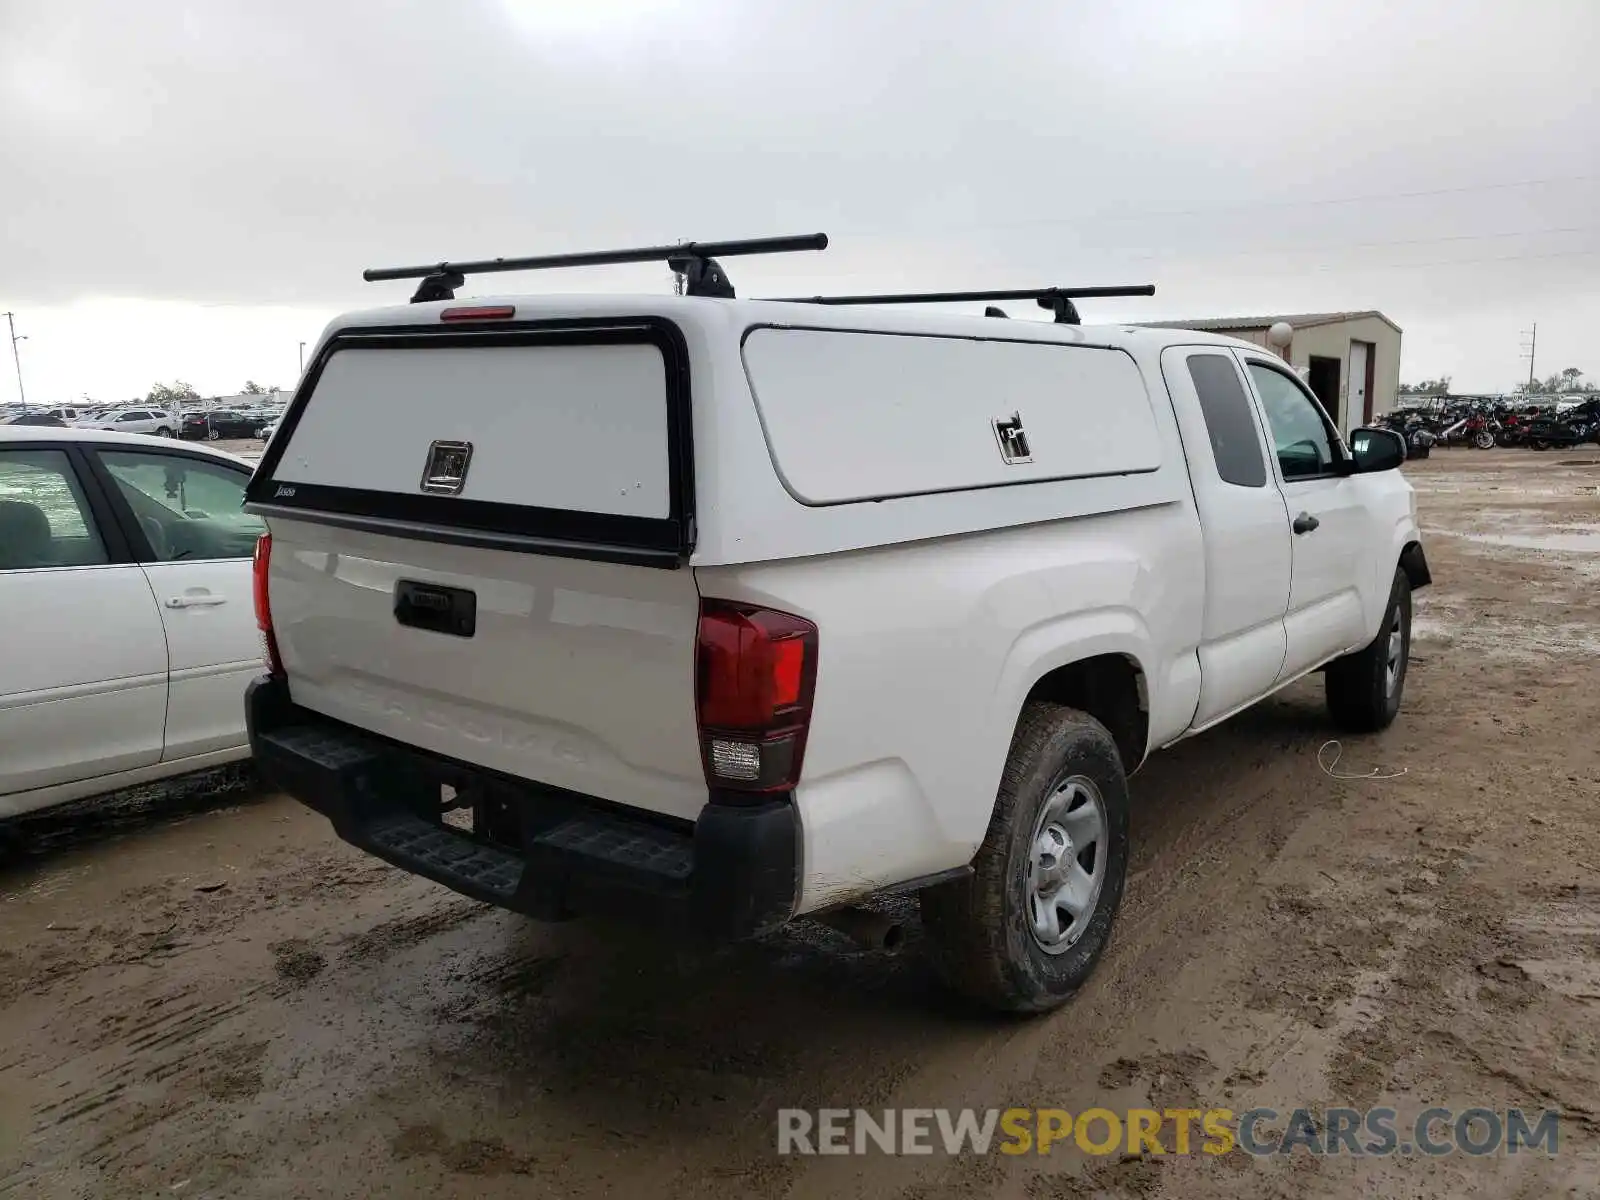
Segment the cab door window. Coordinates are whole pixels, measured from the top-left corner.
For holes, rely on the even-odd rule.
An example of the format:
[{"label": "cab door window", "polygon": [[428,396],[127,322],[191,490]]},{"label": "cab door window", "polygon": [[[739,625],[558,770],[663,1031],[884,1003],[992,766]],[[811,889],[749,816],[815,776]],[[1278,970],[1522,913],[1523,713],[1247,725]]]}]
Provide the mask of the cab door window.
[{"label": "cab door window", "polygon": [[1282,476],[1285,481],[1318,477],[1334,473],[1339,456],[1331,426],[1314,399],[1285,373],[1268,365],[1251,361],[1249,370],[1267,418]]}]

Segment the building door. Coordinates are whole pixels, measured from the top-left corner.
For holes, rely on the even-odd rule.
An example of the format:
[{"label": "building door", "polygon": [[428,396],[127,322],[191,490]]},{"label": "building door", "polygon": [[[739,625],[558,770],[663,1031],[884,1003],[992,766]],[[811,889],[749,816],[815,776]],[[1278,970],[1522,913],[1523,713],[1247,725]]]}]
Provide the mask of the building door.
[{"label": "building door", "polygon": [[1366,368],[1364,383],[1363,424],[1371,425],[1375,414],[1376,394],[1375,382],[1376,354],[1377,348],[1375,344],[1367,343]]},{"label": "building door", "polygon": [[1337,358],[1312,355],[1309,360],[1307,382],[1327,413],[1334,416],[1335,424],[1343,425],[1343,417],[1340,400],[1342,363]]},{"label": "building door", "polygon": [[1370,404],[1369,367],[1371,348],[1368,343],[1352,340],[1350,344],[1348,379],[1348,404],[1339,415],[1338,422],[1341,434],[1347,438],[1357,423],[1370,420],[1371,414]]}]

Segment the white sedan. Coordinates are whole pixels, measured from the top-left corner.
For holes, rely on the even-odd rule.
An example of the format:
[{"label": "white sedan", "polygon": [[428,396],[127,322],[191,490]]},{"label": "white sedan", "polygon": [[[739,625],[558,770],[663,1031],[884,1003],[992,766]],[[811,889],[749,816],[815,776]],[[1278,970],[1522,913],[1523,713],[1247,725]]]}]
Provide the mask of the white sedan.
[{"label": "white sedan", "polygon": [[254,619],[251,558],[263,523],[240,510],[251,465],[217,450],[86,428],[0,427],[0,601],[4,650],[0,657],[0,818],[249,757],[242,707],[245,684],[262,669],[262,642]]}]

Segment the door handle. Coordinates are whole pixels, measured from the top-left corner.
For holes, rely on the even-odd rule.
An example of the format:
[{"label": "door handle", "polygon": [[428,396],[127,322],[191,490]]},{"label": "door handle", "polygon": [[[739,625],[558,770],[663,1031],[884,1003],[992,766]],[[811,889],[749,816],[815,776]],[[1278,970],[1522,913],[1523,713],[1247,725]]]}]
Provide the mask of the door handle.
[{"label": "door handle", "polygon": [[1292,524],[1292,531],[1298,535],[1308,533],[1317,529],[1320,524],[1318,518],[1302,511],[1294,520]]},{"label": "door handle", "polygon": [[226,603],[226,597],[214,595],[200,595],[198,596],[177,596],[169,597],[166,601],[166,607],[173,609],[180,609],[192,607],[198,607],[217,606]]}]

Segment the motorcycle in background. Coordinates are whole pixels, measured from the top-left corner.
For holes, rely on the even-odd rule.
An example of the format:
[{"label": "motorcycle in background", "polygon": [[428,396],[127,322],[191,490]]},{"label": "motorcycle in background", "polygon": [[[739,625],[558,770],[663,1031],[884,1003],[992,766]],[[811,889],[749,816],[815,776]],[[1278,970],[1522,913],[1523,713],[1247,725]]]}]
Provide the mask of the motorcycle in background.
[{"label": "motorcycle in background", "polygon": [[1440,431],[1438,437],[1447,445],[1469,445],[1482,449],[1490,449],[1496,445],[1496,439],[1501,424],[1482,409],[1473,408]]},{"label": "motorcycle in background", "polygon": [[1501,422],[1501,427],[1497,435],[1497,444],[1502,447],[1518,447],[1525,444],[1527,432],[1531,419],[1527,414],[1508,411]]},{"label": "motorcycle in background", "polygon": [[1552,448],[1572,448],[1590,440],[1600,445],[1600,400],[1589,400],[1563,413],[1552,413],[1534,418],[1528,425],[1525,437],[1527,445],[1536,450],[1546,450]]},{"label": "motorcycle in background", "polygon": [[1428,457],[1436,437],[1418,414],[1388,414],[1374,421],[1375,426],[1400,434],[1405,441],[1408,460]]}]

